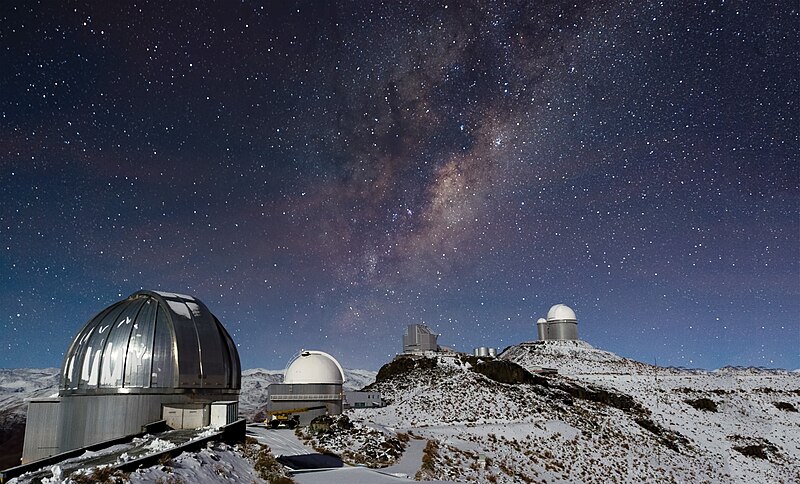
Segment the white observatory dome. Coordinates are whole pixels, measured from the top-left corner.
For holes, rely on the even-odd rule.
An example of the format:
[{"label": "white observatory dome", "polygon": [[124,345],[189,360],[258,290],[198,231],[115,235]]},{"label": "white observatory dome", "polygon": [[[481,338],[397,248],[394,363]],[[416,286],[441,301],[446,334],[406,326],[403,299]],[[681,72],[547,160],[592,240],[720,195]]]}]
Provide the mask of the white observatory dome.
[{"label": "white observatory dome", "polygon": [[544,318],[540,318],[537,320],[537,324],[543,324],[547,322],[548,321]]},{"label": "white observatory dome", "polygon": [[556,304],[550,308],[547,314],[547,321],[576,321],[577,319],[574,311],[569,307],[563,304]]},{"label": "white observatory dome", "polygon": [[284,376],[284,383],[289,384],[342,384],[344,381],[344,373],[342,368],[335,358],[328,354],[321,351],[312,350],[301,352],[292,362],[288,367]]}]

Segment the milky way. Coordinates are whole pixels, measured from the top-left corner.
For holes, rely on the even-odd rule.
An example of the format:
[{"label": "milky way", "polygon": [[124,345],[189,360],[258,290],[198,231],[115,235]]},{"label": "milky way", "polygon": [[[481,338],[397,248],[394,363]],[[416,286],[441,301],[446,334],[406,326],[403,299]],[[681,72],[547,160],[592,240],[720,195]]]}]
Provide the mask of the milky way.
[{"label": "milky way", "polygon": [[798,168],[798,11],[795,3],[731,2],[590,2],[481,2],[469,7],[440,2],[251,2],[195,5],[3,2],[1,10],[0,137],[0,367],[58,366],[72,336],[96,312],[141,288],[185,292],[202,299],[227,327],[240,347],[244,367],[282,367],[299,348],[318,348],[336,355],[345,366],[376,368],[399,351],[404,325],[423,322],[441,334],[440,343],[467,351],[477,346],[505,346],[535,338],[535,322],[552,304],[565,303],[577,310],[580,336],[593,345],[651,363],[714,368],[728,364],[800,367],[800,172]]}]

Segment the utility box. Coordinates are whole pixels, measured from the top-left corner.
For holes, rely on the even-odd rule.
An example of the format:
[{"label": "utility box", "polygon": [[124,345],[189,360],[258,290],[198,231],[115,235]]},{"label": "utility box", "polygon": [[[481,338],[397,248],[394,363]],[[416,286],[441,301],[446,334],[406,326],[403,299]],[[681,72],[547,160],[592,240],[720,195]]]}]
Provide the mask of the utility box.
[{"label": "utility box", "polygon": [[162,417],[168,426],[174,429],[191,429],[204,427],[208,425],[209,419],[208,411],[210,406],[202,404],[170,404],[162,406]]},{"label": "utility box", "polygon": [[211,403],[211,412],[210,425],[213,427],[218,428],[234,422],[238,419],[238,401],[219,401]]}]

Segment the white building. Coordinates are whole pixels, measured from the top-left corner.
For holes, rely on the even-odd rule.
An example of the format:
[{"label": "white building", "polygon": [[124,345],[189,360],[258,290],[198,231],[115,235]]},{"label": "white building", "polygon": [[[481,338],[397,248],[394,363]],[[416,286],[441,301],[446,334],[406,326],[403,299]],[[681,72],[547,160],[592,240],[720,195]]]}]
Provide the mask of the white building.
[{"label": "white building", "polygon": [[539,340],[545,341],[556,340],[578,340],[577,325],[577,319],[574,311],[569,307],[563,304],[556,304],[549,309],[546,319],[541,317],[537,322]]},{"label": "white building", "polygon": [[326,414],[337,415],[342,413],[343,405],[343,393],[342,386],[345,380],[344,371],[336,359],[332,356],[324,352],[315,350],[304,350],[299,353],[285,370],[283,383],[273,383],[268,388],[268,412],[296,410],[293,414],[299,416],[299,425],[306,425],[317,416]]}]

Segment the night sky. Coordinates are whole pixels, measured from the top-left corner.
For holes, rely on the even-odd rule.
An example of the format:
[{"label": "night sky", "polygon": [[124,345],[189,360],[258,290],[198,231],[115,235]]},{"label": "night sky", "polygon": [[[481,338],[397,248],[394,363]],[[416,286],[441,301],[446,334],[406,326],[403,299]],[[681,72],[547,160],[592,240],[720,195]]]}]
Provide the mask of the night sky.
[{"label": "night sky", "polygon": [[424,322],[440,335],[440,343],[470,353],[475,346],[504,347],[536,338],[535,322],[555,303],[565,303],[577,311],[579,336],[594,346],[649,363],[714,369],[728,364],[800,368],[800,171],[798,2],[749,2],[478,2],[466,7],[456,2],[62,2],[0,2],[0,367],[59,367],[70,340],[96,312],[142,288],[186,293],[199,297],[224,324],[238,344],[243,367],[282,368],[300,348],[329,351],[346,367],[376,369],[400,351],[405,325]]}]

